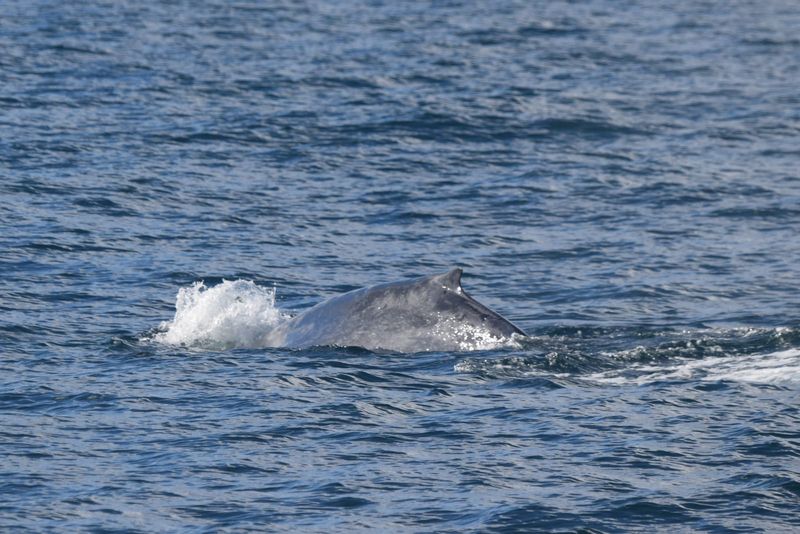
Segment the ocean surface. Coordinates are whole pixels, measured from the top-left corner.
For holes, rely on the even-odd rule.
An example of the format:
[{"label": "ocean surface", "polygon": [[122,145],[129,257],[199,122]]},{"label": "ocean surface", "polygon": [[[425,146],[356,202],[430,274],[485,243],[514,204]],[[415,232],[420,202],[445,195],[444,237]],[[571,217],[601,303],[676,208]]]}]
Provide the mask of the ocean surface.
[{"label": "ocean surface", "polygon": [[[791,0],[678,1],[492,2],[44,1],[5,0],[0,17],[0,532],[789,532],[800,527],[800,7]],[[364,286],[437,273],[462,266],[464,290],[523,328],[530,337],[447,352],[390,353],[349,347],[281,348],[258,342],[276,323],[331,296]]]}]

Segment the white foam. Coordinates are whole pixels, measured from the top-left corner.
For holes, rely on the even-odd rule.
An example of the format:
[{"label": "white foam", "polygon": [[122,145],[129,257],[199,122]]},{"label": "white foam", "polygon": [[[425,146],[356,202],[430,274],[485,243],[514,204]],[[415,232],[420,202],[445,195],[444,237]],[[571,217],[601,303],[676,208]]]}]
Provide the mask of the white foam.
[{"label": "white foam", "polygon": [[449,318],[439,321],[432,330],[437,342],[449,346],[456,346],[461,351],[482,351],[503,348],[521,348],[517,335],[513,333],[511,337],[496,336],[489,330],[483,327],[461,323]]},{"label": "white foam", "polygon": [[633,383],[641,385],[660,381],[679,380],[690,380],[717,381],[724,380],[753,383],[787,384],[800,383],[800,349],[790,349],[783,351],[758,355],[748,355],[717,357],[708,357],[701,360],[682,359],[670,365],[660,366],[634,366],[626,369],[593,374],[586,377],[590,381],[612,384],[624,384]]},{"label": "white foam", "polygon": [[766,383],[800,382],[800,348],[788,350],[755,357],[733,359],[715,370],[714,379]]},{"label": "white foam", "polygon": [[176,310],[173,320],[162,323],[159,332],[152,338],[158,342],[171,345],[194,346],[216,349],[237,348],[263,348],[277,345],[272,338],[276,327],[288,318],[275,305],[275,289],[258,286],[250,280],[224,281],[220,284],[209,288],[201,282],[179,290],[176,299]]}]

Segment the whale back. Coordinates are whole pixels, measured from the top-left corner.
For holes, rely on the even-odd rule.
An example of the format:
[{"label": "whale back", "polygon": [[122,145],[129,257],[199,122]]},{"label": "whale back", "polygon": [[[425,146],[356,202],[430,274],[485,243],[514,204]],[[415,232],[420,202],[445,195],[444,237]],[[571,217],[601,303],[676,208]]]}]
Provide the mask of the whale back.
[{"label": "whale back", "polygon": [[481,343],[504,340],[515,334],[526,335],[523,331],[501,316],[467,295],[461,287],[462,269],[456,268],[445,273],[405,281],[382,284],[352,291],[329,299],[290,320],[285,326],[282,345],[300,348],[314,346],[356,346],[374,350],[406,352],[462,350],[481,347]]}]

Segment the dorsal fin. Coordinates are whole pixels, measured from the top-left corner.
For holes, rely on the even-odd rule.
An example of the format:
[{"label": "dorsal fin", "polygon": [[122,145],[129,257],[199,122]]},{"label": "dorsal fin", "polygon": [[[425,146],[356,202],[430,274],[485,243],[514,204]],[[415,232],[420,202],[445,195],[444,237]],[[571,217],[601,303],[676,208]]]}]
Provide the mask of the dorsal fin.
[{"label": "dorsal fin", "polygon": [[433,280],[435,283],[440,284],[446,289],[457,292],[461,290],[460,280],[463,272],[461,268],[454,268],[449,271],[440,275],[434,277]]}]

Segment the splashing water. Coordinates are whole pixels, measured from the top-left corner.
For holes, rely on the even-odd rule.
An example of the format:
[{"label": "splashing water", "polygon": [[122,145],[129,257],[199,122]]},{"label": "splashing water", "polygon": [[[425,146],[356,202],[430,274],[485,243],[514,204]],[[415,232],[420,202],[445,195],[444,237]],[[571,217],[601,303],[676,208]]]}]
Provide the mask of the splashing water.
[{"label": "splashing water", "polygon": [[155,341],[171,345],[196,346],[215,349],[242,348],[258,348],[275,346],[272,335],[276,327],[289,318],[275,306],[275,288],[262,288],[249,280],[224,281],[220,284],[209,288],[202,282],[197,282],[189,287],[181,288],[177,294],[175,315],[172,321],[163,322],[160,326],[161,331],[152,337]]}]

